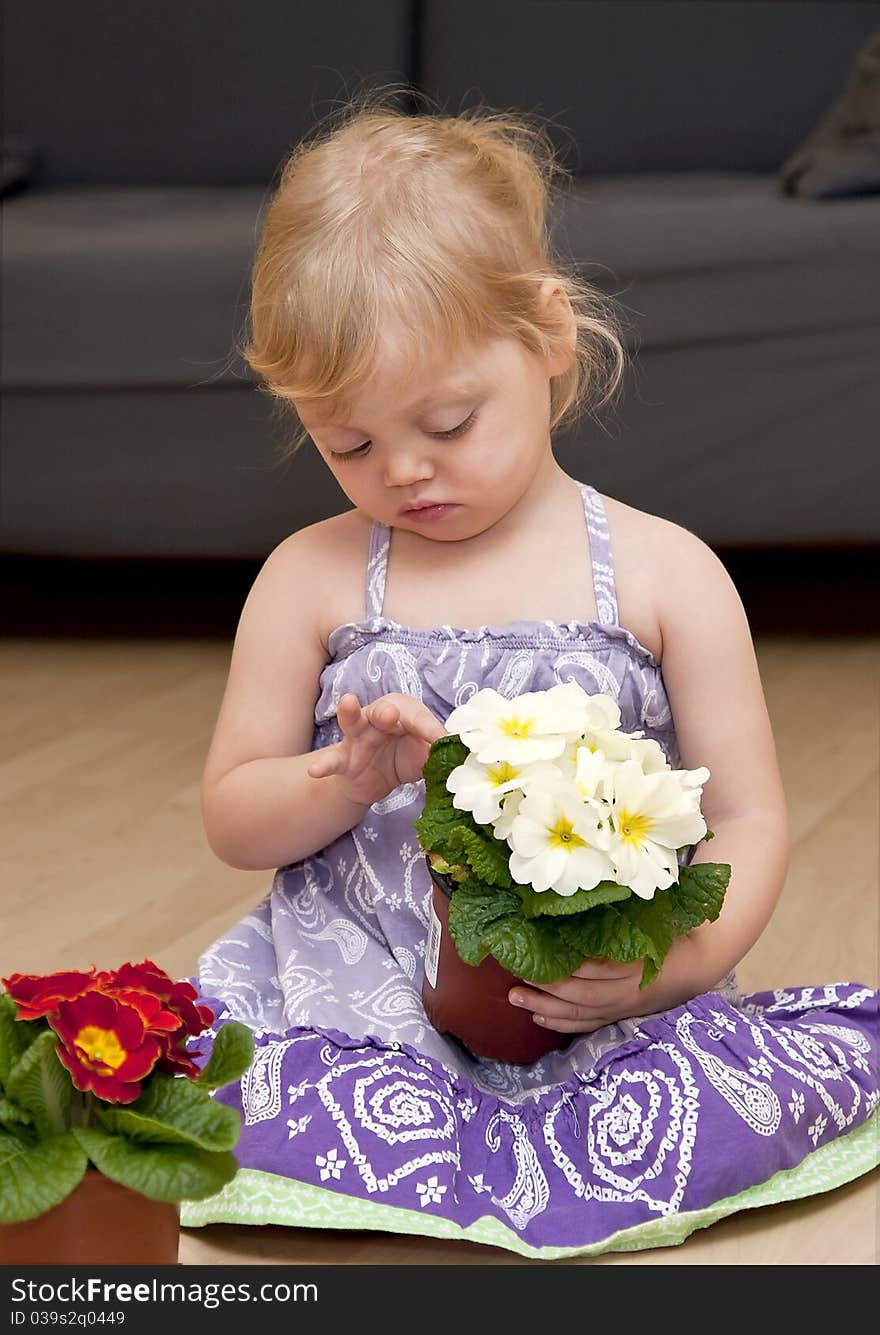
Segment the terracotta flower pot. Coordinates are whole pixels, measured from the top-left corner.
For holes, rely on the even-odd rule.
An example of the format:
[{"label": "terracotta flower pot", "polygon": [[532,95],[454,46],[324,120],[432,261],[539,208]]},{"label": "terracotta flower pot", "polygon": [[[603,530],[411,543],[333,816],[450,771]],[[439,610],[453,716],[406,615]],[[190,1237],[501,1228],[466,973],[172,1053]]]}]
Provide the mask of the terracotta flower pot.
[{"label": "terracotta flower pot", "polygon": [[155,1201],[117,1183],[93,1168],[88,1168],[80,1185],[59,1204],[36,1218],[15,1223],[0,1224],[0,1264],[127,1264],[176,1265],[178,1261],[179,1229],[179,1207],[175,1203]]},{"label": "terracotta flower pot", "polygon": [[[428,861],[433,887],[432,907],[436,922],[432,920],[422,984],[422,1000],[429,1020],[438,1032],[450,1034],[460,1040],[474,1055],[520,1064],[532,1063],[547,1052],[564,1047],[572,1036],[535,1025],[530,1010],[517,1008],[508,999],[509,990],[521,980],[506,970],[490,955],[478,966],[467,965],[460,957],[448,927],[449,899],[455,888],[455,883],[436,872]],[[436,961],[436,980],[432,977]]]}]

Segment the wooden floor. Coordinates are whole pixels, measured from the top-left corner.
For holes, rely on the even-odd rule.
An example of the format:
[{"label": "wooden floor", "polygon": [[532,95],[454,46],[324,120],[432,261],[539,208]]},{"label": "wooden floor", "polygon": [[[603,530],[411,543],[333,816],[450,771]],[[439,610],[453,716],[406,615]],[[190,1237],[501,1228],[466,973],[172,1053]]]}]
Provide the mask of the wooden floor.
[{"label": "wooden floor", "polygon": [[[177,977],[195,972],[198,953],[268,892],[271,874],[238,872],[218,862],[206,845],[199,818],[199,779],[228,667],[231,637],[81,639],[23,634],[3,646],[0,686],[0,832],[4,862],[0,974],[117,964],[150,956]],[[785,892],[766,934],[738,969],[743,990],[840,981],[880,985],[878,899],[878,698],[880,637],[866,634],[837,639],[760,636],[755,639],[791,811],[795,850]],[[736,1215],[692,1236],[681,1247],[609,1254],[580,1264],[872,1264],[877,1260],[878,1180],[877,1172],[825,1195]],[[186,1263],[526,1264],[501,1249],[397,1235],[218,1226],[184,1231],[180,1258]]]}]

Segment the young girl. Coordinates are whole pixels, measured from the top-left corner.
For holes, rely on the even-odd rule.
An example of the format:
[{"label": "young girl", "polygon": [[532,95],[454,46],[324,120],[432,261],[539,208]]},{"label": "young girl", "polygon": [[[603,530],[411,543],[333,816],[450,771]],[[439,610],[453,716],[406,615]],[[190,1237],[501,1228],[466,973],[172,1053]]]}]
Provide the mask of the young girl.
[{"label": "young girl", "polygon": [[[241,1109],[240,1174],[217,1197],[183,1206],[184,1225],[226,1220],[375,1228],[474,1239],[545,1257],[669,1243],[738,1208],[819,1191],[863,1173],[874,1162],[876,993],[854,982],[739,996],[733,969],[765,929],[785,880],[790,848],[785,798],[747,620],[735,588],[712,550],[684,528],[626,505],[565,474],[552,454],[552,431],[592,400],[608,401],[621,379],[625,358],[612,305],[549,253],[545,218],[556,167],[547,136],[524,118],[490,112],[406,116],[373,96],[292,153],[265,219],[254,272],[248,359],[276,398],[291,408],[353,508],[289,536],[268,557],[245,603],[202,787],[205,828],[215,854],[236,868],[278,868],[269,896],[203,955],[195,982],[219,1018],[251,1024],[258,1044],[251,1072],[219,1097]],[[510,697],[570,680],[617,699],[624,728],[657,740],[672,767],[710,768],[701,806],[715,839],[689,851],[692,859],[731,863],[732,877],[721,917],[675,942],[655,983],[639,992],[640,967],[590,959],[567,980],[511,988],[510,1001],[571,1040],[530,1067],[479,1059],[428,1024],[420,997],[431,881],[412,826],[424,804],[423,765],[450,712],[484,686]]]}]

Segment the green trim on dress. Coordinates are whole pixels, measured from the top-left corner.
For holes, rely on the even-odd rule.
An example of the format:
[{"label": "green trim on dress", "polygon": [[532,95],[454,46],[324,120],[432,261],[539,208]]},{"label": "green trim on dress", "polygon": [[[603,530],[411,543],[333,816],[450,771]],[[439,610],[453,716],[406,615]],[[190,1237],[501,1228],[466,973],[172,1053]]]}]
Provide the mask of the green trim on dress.
[{"label": "green trim on dress", "polygon": [[270,1224],[331,1229],[372,1230],[469,1241],[504,1248],[529,1258],[547,1260],[681,1244],[690,1234],[736,1212],[824,1193],[869,1172],[880,1163],[880,1108],[856,1129],[812,1151],[796,1167],[780,1171],[765,1181],[699,1210],[659,1217],[612,1234],[608,1238],[584,1247],[530,1247],[518,1234],[495,1217],[485,1217],[464,1228],[442,1217],[353,1197],[266,1172],[243,1168],[223,1190],[206,1199],[181,1203],[181,1227],[198,1227],[213,1223]]}]

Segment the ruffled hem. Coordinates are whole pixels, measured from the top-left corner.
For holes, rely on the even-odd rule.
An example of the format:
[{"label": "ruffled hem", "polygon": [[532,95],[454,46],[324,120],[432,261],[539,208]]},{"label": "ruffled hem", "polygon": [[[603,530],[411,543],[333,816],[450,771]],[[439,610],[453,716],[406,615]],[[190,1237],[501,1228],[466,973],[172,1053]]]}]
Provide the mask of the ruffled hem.
[{"label": "ruffled hem", "polygon": [[[293,1027],[281,1033],[256,1029],[255,1063],[241,1081],[217,1091],[216,1098],[243,1114],[242,1134],[235,1152],[242,1166],[348,1196],[450,1220],[463,1230],[489,1215],[531,1247],[590,1247],[619,1230],[711,1206],[799,1164],[814,1151],[859,1127],[877,1109],[877,992],[856,982],[749,994],[734,1005],[713,991],[661,1015],[639,1019],[636,1035],[600,1055],[592,1066],[518,1104],[478,1089],[472,1082],[406,1042],[351,1037],[331,1028]],[[217,1013],[214,1032],[232,1017],[222,1000],[203,995]]]},{"label": "ruffled hem", "polygon": [[[271,1225],[328,1230],[366,1230],[462,1241],[503,1248],[525,1258],[543,1261],[680,1245],[693,1233],[737,1212],[826,1193],[872,1171],[880,1158],[880,1116],[876,1110],[866,1122],[844,1135],[816,1149],[792,1169],[779,1171],[766,1181],[699,1210],[659,1216],[606,1234],[590,1245],[531,1246],[507,1223],[486,1213],[467,1227],[446,1216],[390,1206],[379,1200],[362,1199],[259,1170],[242,1169],[223,1190],[206,1199],[181,1203],[181,1226],[188,1229],[218,1223],[254,1226]],[[607,1227],[613,1230],[613,1220],[609,1217]]]},{"label": "ruffled hem", "polygon": [[486,625],[471,629],[460,628],[448,625],[425,628],[408,627],[384,616],[378,616],[345,624],[334,629],[328,637],[328,650],[334,662],[346,657],[371,639],[382,636],[396,642],[407,644],[432,644],[448,642],[477,643],[487,640],[496,640],[510,648],[539,648],[546,645],[592,644],[610,641],[622,643],[638,658],[642,658],[659,671],[660,665],[653,654],[628,630],[614,623],[571,621],[567,622],[516,620],[504,625]]}]

